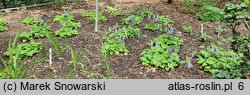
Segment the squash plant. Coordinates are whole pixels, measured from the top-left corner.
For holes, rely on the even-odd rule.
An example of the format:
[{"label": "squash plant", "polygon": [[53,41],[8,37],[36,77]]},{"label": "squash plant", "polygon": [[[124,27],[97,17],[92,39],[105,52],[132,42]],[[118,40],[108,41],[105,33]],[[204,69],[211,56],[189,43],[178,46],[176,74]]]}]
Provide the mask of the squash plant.
[{"label": "squash plant", "polygon": [[6,27],[7,23],[7,21],[3,19],[0,19],[0,32],[4,32],[5,31],[9,29]]},{"label": "squash plant", "polygon": [[174,35],[163,34],[152,40],[151,41],[149,44],[151,46],[149,49],[145,49],[141,54],[141,55],[140,59],[143,65],[147,66],[152,65],[161,68],[166,69],[164,70],[169,71],[171,70],[175,67],[181,64],[183,64],[183,61],[180,60],[178,54],[180,45],[184,44],[183,43],[183,41],[177,37],[173,36]]},{"label": "squash plant", "polygon": [[224,79],[225,78],[229,79],[234,78],[241,78],[242,76],[241,71],[237,68],[239,67],[241,62],[242,62],[240,58],[241,56],[236,53],[233,51],[232,50],[226,51],[222,48],[216,45],[212,45],[198,52],[200,53],[197,54],[198,60],[197,58],[197,63],[202,65],[201,66],[203,67],[204,71],[209,72],[213,75],[213,78],[220,78]]}]

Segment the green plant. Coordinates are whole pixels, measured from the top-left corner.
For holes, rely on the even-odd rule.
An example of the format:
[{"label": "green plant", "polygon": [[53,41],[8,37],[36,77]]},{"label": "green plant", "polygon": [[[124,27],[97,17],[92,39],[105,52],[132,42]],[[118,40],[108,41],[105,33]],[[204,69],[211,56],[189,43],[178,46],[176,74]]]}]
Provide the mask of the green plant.
[{"label": "green plant", "polygon": [[54,37],[51,33],[47,33],[46,36],[50,41],[53,45],[54,46],[54,50],[56,53],[57,57],[60,57],[61,55],[61,50],[59,44],[58,38]]},{"label": "green plant", "polygon": [[209,5],[213,6],[218,7],[219,5],[223,0],[182,0],[181,3],[182,8],[183,12],[188,13],[193,13],[201,11],[203,6],[207,6]]},{"label": "green plant", "polygon": [[81,49],[80,47],[77,51],[78,52],[75,52],[72,46],[68,44],[66,44],[66,48],[67,46],[71,53],[71,58],[73,62],[73,66],[74,66],[73,70],[76,71],[76,67],[78,63],[79,64],[80,55]]},{"label": "green plant", "polygon": [[3,19],[0,19],[0,32],[3,32],[9,29],[6,27],[7,21]]},{"label": "green plant", "polygon": [[78,31],[69,27],[61,27],[60,29],[55,31],[55,35],[56,35],[62,38],[71,37],[78,34]]},{"label": "green plant", "polygon": [[222,33],[227,31],[227,29],[217,27],[216,29],[215,27],[215,31],[218,35],[218,33]]},{"label": "green plant", "polygon": [[119,16],[123,15],[122,11],[119,9],[109,6],[108,6],[106,10],[106,12],[115,16]]},{"label": "green plant", "polygon": [[23,32],[19,34],[19,38],[24,42],[33,41],[33,38],[31,33],[29,32]]},{"label": "green plant", "polygon": [[[8,48],[6,52],[4,54],[8,56],[10,56],[10,54],[14,54],[16,54],[14,53],[19,51],[19,55],[17,55],[21,58],[24,58],[25,56],[30,57],[37,53],[38,53],[44,49],[42,45],[42,43],[34,42],[33,41],[29,43],[23,43],[16,46],[16,48]],[[14,56],[16,55],[12,55]]]},{"label": "green plant", "polygon": [[38,23],[38,19],[34,18],[32,18],[28,16],[28,17],[25,18],[22,22],[23,24],[28,25],[33,25]]},{"label": "green plant", "polygon": [[161,31],[163,29],[161,27],[163,26],[161,24],[153,23],[149,23],[151,24],[146,24],[144,28],[148,30],[155,31]]},{"label": "green plant", "polygon": [[122,53],[127,54],[128,52],[127,48],[125,47],[125,43],[121,40],[117,38],[112,38],[114,39],[109,39],[107,42],[106,41],[102,47],[101,51],[105,52],[112,55],[112,54],[116,54],[117,55]]},{"label": "green plant", "polygon": [[140,16],[131,15],[126,18],[122,19],[121,23],[122,21],[122,24],[127,25],[137,25],[143,22],[143,18]]},{"label": "green plant", "polygon": [[150,46],[151,44],[151,48],[147,49],[144,50],[141,54],[140,61],[141,59],[142,64],[146,66],[151,65],[165,69],[166,71],[170,71],[171,70],[175,67],[183,63],[179,58],[178,52],[179,50],[180,45],[184,42],[183,41],[176,37],[171,35],[165,34],[164,34],[152,40],[149,44]]},{"label": "green plant", "polygon": [[210,37],[212,36],[210,36],[205,33],[201,33],[200,37],[200,41],[205,41],[212,38]]},{"label": "green plant", "polygon": [[[87,12],[82,13],[81,17],[87,17],[91,22],[95,22],[96,17],[96,13],[94,12],[87,11]],[[102,11],[101,10],[98,14],[98,22],[105,22],[107,20],[105,16],[104,16]]]},{"label": "green plant", "polygon": [[49,31],[50,33],[51,27],[47,25],[43,22],[41,22],[35,25],[34,24],[31,30],[30,29],[30,33],[31,33],[33,38],[42,38],[46,37],[46,35]]},{"label": "green plant", "polygon": [[62,5],[68,1],[65,0],[52,0],[54,8],[55,7],[57,7]]},{"label": "green plant", "polygon": [[250,77],[249,73],[250,71],[250,58],[249,60],[250,56],[250,35],[245,35],[243,36],[238,38],[237,40],[240,44],[240,50],[239,52],[243,54],[242,61],[243,59],[243,61],[240,66],[240,70],[242,70],[243,74],[245,74],[246,77],[248,73],[248,77]]},{"label": "green plant", "polygon": [[205,21],[209,21],[213,22],[218,21],[222,19],[223,19],[224,11],[222,9],[215,7],[214,7],[210,5],[206,6],[203,6],[201,11],[197,13],[196,12],[196,17],[200,20]]},{"label": "green plant", "polygon": [[237,51],[237,44],[236,40],[239,35],[240,37],[240,33],[236,31],[237,26],[239,26],[243,21],[247,20],[249,16],[248,15],[247,10],[249,6],[248,6],[243,2],[241,3],[237,3],[239,4],[235,5],[231,3],[227,3],[226,8],[224,10],[225,13],[223,21],[225,21],[225,22],[229,27],[232,31],[233,35],[231,48],[235,51]]},{"label": "green plant", "polygon": [[74,16],[70,13],[66,13],[64,14],[56,15],[53,21],[53,22],[58,23],[62,23],[74,21]]},{"label": "green plant", "polygon": [[141,30],[138,28],[136,28],[132,26],[131,26],[130,26],[125,27],[125,26],[120,29],[119,27],[118,31],[114,28],[116,27],[112,27],[109,31],[111,31],[106,33],[107,39],[116,38],[118,38],[120,36],[124,38],[134,37],[138,38],[141,37]]},{"label": "green plant", "polygon": [[34,61],[29,62],[29,64],[25,64],[26,62],[26,60],[27,56],[24,56],[26,58],[22,60],[21,61],[20,56],[22,56],[24,55],[20,53],[24,52],[23,51],[22,47],[18,46],[16,48],[16,41],[18,37],[18,32],[17,32],[15,37],[12,43],[12,46],[11,44],[11,40],[9,41],[8,50],[9,50],[15,49],[16,50],[8,53],[9,57],[8,55],[8,59],[7,63],[1,55],[0,57],[2,64],[1,66],[0,64],[0,78],[5,79],[20,79],[25,78],[25,77],[27,70],[35,64],[47,58],[49,56],[47,55],[43,56],[34,60]]},{"label": "green plant", "polygon": [[214,45],[210,45],[212,46],[206,48],[206,49],[200,51],[197,56],[198,56],[197,64],[201,64],[204,69],[204,71],[210,72],[213,76],[215,78],[241,78],[242,76],[241,71],[237,68],[240,66],[241,60],[239,55],[233,51],[226,51],[222,48],[218,46]]},{"label": "green plant", "polygon": [[146,7],[140,7],[138,11],[138,15],[144,18],[145,17],[151,17],[155,14],[151,11],[150,10],[150,9]]},{"label": "green plant", "polygon": [[181,28],[183,28],[183,32],[187,33],[191,33],[192,31],[192,26],[189,26],[185,25]]},{"label": "green plant", "polygon": [[[175,22],[173,20],[168,17],[164,16],[159,16],[158,20],[155,22],[161,24],[167,23],[168,24],[173,24]],[[157,18],[156,17],[156,19],[157,19]]]}]

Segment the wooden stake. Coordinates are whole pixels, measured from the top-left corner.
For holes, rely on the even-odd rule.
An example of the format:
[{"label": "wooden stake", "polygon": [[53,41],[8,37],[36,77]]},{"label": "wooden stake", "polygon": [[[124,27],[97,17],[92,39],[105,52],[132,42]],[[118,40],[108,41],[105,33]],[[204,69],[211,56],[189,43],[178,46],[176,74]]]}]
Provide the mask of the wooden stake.
[{"label": "wooden stake", "polygon": [[99,3],[98,5],[98,0],[96,0],[96,15],[95,28],[95,32],[98,32],[98,7]]},{"label": "wooden stake", "polygon": [[49,52],[49,62],[50,64],[49,65],[51,66],[53,62],[52,61],[52,49],[50,47]]},{"label": "wooden stake", "polygon": [[204,31],[203,24],[201,24],[201,33],[205,32]]}]

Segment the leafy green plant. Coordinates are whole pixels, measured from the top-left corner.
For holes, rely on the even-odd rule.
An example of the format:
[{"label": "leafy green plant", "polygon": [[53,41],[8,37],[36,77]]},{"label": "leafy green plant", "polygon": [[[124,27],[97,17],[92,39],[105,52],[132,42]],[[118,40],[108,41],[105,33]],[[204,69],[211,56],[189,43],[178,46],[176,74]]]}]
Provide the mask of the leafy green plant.
[{"label": "leafy green plant", "polygon": [[58,23],[62,23],[74,21],[74,16],[70,13],[66,13],[64,14],[56,15],[53,21],[53,22]]},{"label": "leafy green plant", "polygon": [[140,61],[141,59],[142,64],[146,66],[151,65],[161,68],[166,69],[164,70],[168,71],[172,70],[175,67],[183,63],[179,58],[178,52],[179,50],[180,45],[184,42],[183,41],[176,37],[171,35],[165,34],[164,34],[152,40],[149,44],[150,46],[151,44],[151,48],[147,49],[144,50],[141,54]]},{"label": "leafy green plant", "polygon": [[213,22],[218,21],[222,19],[223,19],[224,11],[222,9],[215,7],[214,7],[210,5],[202,7],[202,10],[200,12],[196,13],[196,17],[201,20],[204,21],[209,21]]},{"label": "leafy green plant", "polygon": [[215,31],[218,35],[218,33],[222,33],[227,31],[227,29],[217,27],[216,29],[215,27]]},{"label": "leafy green plant", "polygon": [[198,56],[197,64],[201,64],[204,69],[204,71],[210,72],[213,76],[215,78],[241,78],[242,76],[241,71],[236,68],[239,67],[241,62],[240,57],[238,54],[233,51],[226,51],[222,48],[218,46],[214,45],[210,45],[212,46],[206,48],[206,49],[200,51],[197,56]]},{"label": "leafy green plant", "polygon": [[242,60],[244,61],[242,62],[239,69],[243,72],[243,75],[244,73],[246,77],[248,73],[248,77],[250,77],[249,73],[250,71],[250,58],[249,60],[250,56],[250,35],[245,35],[243,36],[238,38],[237,40],[240,44],[240,50],[239,52],[243,54]]},{"label": "leafy green plant", "polygon": [[173,24],[175,22],[173,20],[168,17],[164,16],[159,16],[158,21],[156,16],[155,20],[156,18],[156,23],[162,24],[166,23],[169,24]]},{"label": "leafy green plant", "polygon": [[6,27],[7,23],[7,21],[3,19],[0,19],[0,32],[4,32],[5,31],[9,29]]},{"label": "leafy green plant", "polygon": [[213,6],[218,7],[219,5],[223,0],[182,0],[181,3],[182,8],[183,12],[188,13],[193,13],[201,11],[203,6],[207,6],[209,5]]},{"label": "leafy green plant", "polygon": [[144,18],[145,17],[151,17],[155,14],[150,10],[148,9],[150,8],[144,7],[140,7],[138,11],[138,15]]},{"label": "leafy green plant", "polygon": [[10,54],[14,54],[16,52],[20,51],[19,53],[19,57],[22,58],[26,57],[24,56],[30,57],[37,53],[38,53],[44,49],[42,43],[34,42],[33,41],[29,43],[23,43],[16,46],[16,48],[8,48],[6,52],[4,54],[8,56],[10,56]]},{"label": "leafy green plant", "polygon": [[200,41],[205,41],[212,38],[210,37],[212,36],[210,36],[205,33],[201,33],[200,38],[199,37]]},{"label": "leafy green plant", "polygon": [[111,31],[106,33],[107,39],[116,38],[118,38],[120,36],[124,38],[134,37],[138,38],[141,37],[141,30],[138,28],[136,28],[132,26],[131,26],[130,26],[125,27],[125,26],[120,29],[119,27],[117,32],[116,28],[117,29],[116,27],[112,27],[109,31]]},{"label": "leafy green plant", "polygon": [[33,41],[33,38],[31,33],[29,32],[23,32],[19,34],[19,38],[24,42]]},{"label": "leafy green plant", "polygon": [[21,61],[20,56],[23,56],[22,51],[23,53],[23,48],[19,46],[19,47],[17,46],[16,48],[16,41],[18,37],[18,32],[17,32],[15,37],[12,43],[12,46],[11,44],[11,40],[9,41],[8,50],[12,50],[15,49],[15,51],[12,51],[8,53],[9,57],[8,55],[8,61],[5,61],[3,57],[1,55],[0,57],[2,64],[1,66],[0,64],[0,78],[3,79],[20,79],[25,78],[25,77],[27,70],[35,64],[47,58],[49,56],[47,55],[43,56],[34,60],[35,61],[32,61],[27,64],[26,63],[25,65],[27,56],[24,56],[26,58],[22,60]]},{"label": "leafy green plant", "polygon": [[117,55],[122,53],[127,54],[128,52],[127,48],[125,47],[125,43],[121,40],[117,38],[112,38],[114,39],[110,39],[106,42],[104,44],[102,47],[101,51],[105,52],[112,55],[113,54]]},{"label": "leafy green plant", "polygon": [[56,35],[62,38],[71,37],[78,34],[78,31],[69,27],[61,27],[60,29],[55,31],[55,35]]},{"label": "leafy green plant", "polygon": [[122,21],[122,24],[127,25],[137,25],[143,22],[143,18],[140,16],[131,15],[126,18],[122,19],[121,23]]},{"label": "leafy green plant", "polygon": [[[96,13],[94,12],[88,11],[83,13],[82,13],[81,17],[87,17],[91,22],[95,22],[96,17]],[[107,20],[105,16],[104,16],[102,11],[101,10],[98,14],[98,22],[105,22]]]},{"label": "leafy green plant", "polygon": [[156,31],[161,31],[163,29],[161,27],[163,26],[161,24],[153,23],[149,23],[151,24],[146,24],[144,28],[147,30]]},{"label": "leafy green plant", "polygon": [[115,16],[119,16],[123,15],[122,11],[119,9],[109,6],[107,6],[106,12]]},{"label": "leafy green plant", "polygon": [[28,25],[33,25],[38,23],[38,19],[34,18],[32,18],[28,16],[28,17],[25,18],[22,22],[23,24]]},{"label": "leafy green plant", "polygon": [[192,31],[192,26],[189,26],[185,25],[181,28],[183,28],[183,32],[187,33],[191,33]]},{"label": "leafy green plant", "polygon": [[247,20],[249,16],[248,15],[247,10],[249,6],[248,6],[243,2],[241,3],[237,3],[239,4],[235,5],[231,3],[227,3],[226,8],[224,10],[225,13],[223,21],[225,21],[225,22],[229,27],[232,31],[233,37],[231,41],[232,41],[232,43],[231,48],[235,51],[237,51],[237,44],[236,40],[239,35],[240,37],[240,33],[236,31],[237,26],[238,26],[243,22],[241,21]]},{"label": "leafy green plant", "polygon": [[40,22],[40,24],[33,25],[32,29],[30,30],[30,34],[31,33],[33,38],[42,38],[46,37],[46,34],[51,31],[51,27],[47,25],[43,22]]}]

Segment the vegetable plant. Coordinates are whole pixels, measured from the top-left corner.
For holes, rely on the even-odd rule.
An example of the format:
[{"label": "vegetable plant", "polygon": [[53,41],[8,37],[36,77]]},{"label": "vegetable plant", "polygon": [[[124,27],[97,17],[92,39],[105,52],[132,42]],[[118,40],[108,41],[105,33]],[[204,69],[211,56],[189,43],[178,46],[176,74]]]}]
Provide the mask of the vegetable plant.
[{"label": "vegetable plant", "polygon": [[183,32],[187,33],[191,33],[192,31],[192,26],[185,25],[181,28],[183,28]]},{"label": "vegetable plant", "polygon": [[7,23],[7,21],[3,19],[0,19],[0,32],[4,32],[5,31],[9,29],[6,27]]},{"label": "vegetable plant", "polygon": [[[7,61],[2,58],[4,57],[0,56],[0,59],[2,63],[2,65],[0,65],[0,78],[3,79],[20,79],[25,78],[25,77],[27,70],[35,64],[49,57],[48,56],[48,55],[43,56],[36,59],[30,62],[26,62],[28,61],[26,60],[27,56],[23,56],[22,52],[24,52],[23,48],[19,46],[16,47],[16,41],[18,37],[18,31],[12,43],[11,45],[11,40],[9,41],[8,50],[12,50],[15,49],[15,51],[12,51],[7,54],[9,55]],[[20,57],[21,56],[25,57],[25,59],[21,60]]]},{"label": "vegetable plant", "polygon": [[[96,17],[96,13],[94,12],[89,11],[82,13],[81,17],[83,17],[88,18],[91,22],[95,22]],[[102,11],[101,10],[98,14],[98,22],[105,22],[107,20],[106,17],[107,16],[104,16]]]},{"label": "vegetable plant", "polygon": [[182,45],[183,41],[176,37],[172,35],[164,34],[152,40],[151,41],[149,44],[151,46],[149,49],[145,49],[141,54],[141,55],[140,59],[143,65],[147,66],[152,65],[161,68],[166,69],[164,70],[169,71],[171,70],[175,67],[183,63],[179,58],[178,52],[179,50],[180,45]]},{"label": "vegetable plant", "polygon": [[199,37],[200,41],[205,41],[209,39],[211,39],[211,35],[210,37],[209,35],[205,33],[201,33],[200,38]]},{"label": "vegetable plant", "polygon": [[209,72],[213,75],[214,78],[241,78],[242,76],[241,72],[236,68],[239,67],[241,62],[242,62],[239,55],[233,51],[232,50],[226,51],[222,48],[216,45],[212,45],[203,50],[199,51],[198,56],[197,54],[198,58],[197,63],[202,65],[202,66],[204,69],[204,71]]}]

